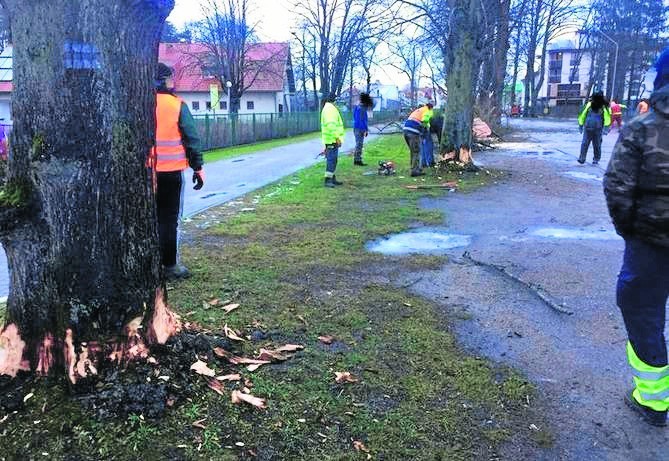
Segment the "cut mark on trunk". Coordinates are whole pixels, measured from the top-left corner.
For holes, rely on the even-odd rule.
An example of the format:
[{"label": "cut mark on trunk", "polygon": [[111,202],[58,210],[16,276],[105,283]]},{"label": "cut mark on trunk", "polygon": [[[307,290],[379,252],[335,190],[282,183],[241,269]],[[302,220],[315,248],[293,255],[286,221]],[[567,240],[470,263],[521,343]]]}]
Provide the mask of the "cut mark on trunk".
[{"label": "cut mark on trunk", "polygon": [[408,232],[397,234],[370,242],[365,246],[368,251],[380,253],[388,255],[399,255],[420,253],[425,254],[436,254],[443,253],[449,249],[467,246],[471,244],[472,237],[468,235],[454,234],[443,231],[426,231]]}]

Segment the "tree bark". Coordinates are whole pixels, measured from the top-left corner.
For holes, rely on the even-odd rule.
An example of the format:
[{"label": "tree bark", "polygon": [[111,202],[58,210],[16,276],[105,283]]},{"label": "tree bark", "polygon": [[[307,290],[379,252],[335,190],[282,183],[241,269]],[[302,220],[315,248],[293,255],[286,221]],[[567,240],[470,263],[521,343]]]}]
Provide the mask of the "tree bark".
[{"label": "tree bark", "polygon": [[11,277],[6,329],[0,335],[0,374],[14,375],[22,369],[44,374],[54,369],[67,370],[73,382],[93,371],[96,359],[109,352],[109,348],[135,338],[140,320],[145,324],[143,339],[165,342],[166,338],[152,321],[165,313],[160,287],[160,264],[152,180],[146,164],[155,128],[155,97],[152,87],[162,26],[174,4],[173,0],[49,0],[48,5],[42,1],[2,0],[10,15],[14,39],[14,61],[13,126],[7,186],[21,191],[18,207],[2,203],[0,239],[6,250]]},{"label": "tree bark", "polygon": [[448,92],[448,100],[444,120],[441,149],[447,158],[467,164],[473,163],[471,158],[472,136],[473,110],[475,99],[475,83],[477,79],[477,72],[480,62],[477,58],[480,20],[480,2],[476,0],[453,0],[452,5],[452,25],[448,40],[450,47],[447,84]]}]

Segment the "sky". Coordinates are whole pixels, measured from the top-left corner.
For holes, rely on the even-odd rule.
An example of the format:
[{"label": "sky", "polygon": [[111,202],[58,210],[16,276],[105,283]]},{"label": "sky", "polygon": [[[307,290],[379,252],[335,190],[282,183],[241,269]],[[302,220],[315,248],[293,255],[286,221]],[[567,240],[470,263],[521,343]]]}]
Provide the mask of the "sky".
[{"label": "sky", "polygon": [[[289,41],[292,37],[290,33],[291,29],[296,23],[296,18],[290,11],[290,7],[293,2],[292,0],[255,0],[250,13],[253,21],[258,23],[258,33],[261,40],[282,42]],[[180,29],[187,22],[201,19],[200,0],[176,0],[174,9],[168,19]]]}]

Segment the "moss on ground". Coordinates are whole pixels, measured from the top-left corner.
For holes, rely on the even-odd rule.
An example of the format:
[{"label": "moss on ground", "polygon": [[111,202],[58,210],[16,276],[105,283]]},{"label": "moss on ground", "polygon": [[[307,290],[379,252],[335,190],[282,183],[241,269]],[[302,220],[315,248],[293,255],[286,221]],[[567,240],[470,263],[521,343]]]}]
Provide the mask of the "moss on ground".
[{"label": "moss on ground", "polygon": [[[409,271],[441,264],[442,257],[385,258],[364,252],[364,242],[384,234],[404,230],[417,223],[433,225],[443,223],[444,216],[417,206],[420,198],[440,191],[409,191],[401,186],[416,182],[411,178],[367,176],[344,157],[337,172],[346,185],[331,191],[322,187],[322,164],[254,193],[253,212],[242,213],[204,230],[204,220],[195,220],[188,226],[193,242],[183,249],[183,258],[195,275],[169,291],[170,301],[186,320],[218,332],[226,324],[257,339],[243,344],[247,355],[269,344],[298,343],[306,348],[286,363],[264,366],[254,373],[242,372],[253,383],[252,394],[268,399],[266,411],[234,404],[203,386],[200,393],[156,422],[134,414],[124,421],[96,421],[63,392],[45,383],[39,384],[25,410],[0,424],[0,459],[71,456],[80,459],[185,459],[342,460],[373,459],[398,460],[451,460],[496,459],[500,446],[512,439],[519,444],[550,444],[550,436],[529,403],[534,401],[534,391],[520,375],[462,352],[449,331],[448,321],[434,304],[387,283],[392,271]],[[407,153],[400,136],[383,138],[367,147],[365,158],[371,165],[385,159],[398,161],[400,173],[407,171]],[[459,178],[464,190],[479,184],[486,174],[448,178],[426,177],[426,184]],[[213,298],[241,303],[241,307],[229,314],[205,302]],[[341,385],[334,382],[335,371],[350,371],[359,381]],[[318,341],[318,335],[332,335],[336,340],[329,346]],[[354,441],[361,441],[370,453],[354,449]],[[204,429],[191,425],[201,419]]]}]

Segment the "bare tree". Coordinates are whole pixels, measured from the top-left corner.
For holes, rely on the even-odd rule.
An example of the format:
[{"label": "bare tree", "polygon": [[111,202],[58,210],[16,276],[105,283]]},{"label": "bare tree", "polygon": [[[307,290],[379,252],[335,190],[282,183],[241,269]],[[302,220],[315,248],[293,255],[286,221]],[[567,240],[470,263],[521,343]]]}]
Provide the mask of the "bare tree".
[{"label": "bare tree", "polygon": [[85,9],[68,0],[51,0],[47,3],[21,0],[1,0],[11,19],[14,49],[14,119],[7,177],[0,193],[0,238],[7,254],[11,277],[5,328],[0,333],[0,374],[13,375],[22,370],[45,374],[52,372],[67,373],[72,382],[90,375],[114,351],[130,354],[128,343],[165,342],[177,325],[166,309],[159,279],[160,263],[152,182],[146,166],[155,127],[155,98],[152,86],[162,25],[174,5],[173,0],[87,0]]},{"label": "bare tree", "polygon": [[282,64],[287,58],[287,50],[279,49],[267,50],[257,43],[254,24],[249,22],[249,12],[252,0],[205,0],[202,6],[203,19],[194,25],[194,35],[199,47],[190,52],[186,68],[197,74],[211,76],[217,79],[222,89],[229,88],[225,85],[229,82],[230,113],[238,113],[242,96],[258,79],[270,74],[282,74],[284,70]]},{"label": "bare tree", "polygon": [[420,83],[421,69],[424,63],[424,55],[422,47],[416,38],[409,38],[400,34],[388,44],[391,54],[394,59],[389,61],[388,64],[404,74],[409,80],[410,101],[412,107],[416,107],[417,103],[417,91]]},{"label": "bare tree", "polygon": [[[641,2],[623,1],[616,3],[595,0],[592,4],[592,20],[585,29],[593,48],[595,65],[594,72],[596,81],[603,81],[606,74],[606,88],[601,88],[610,96],[617,99],[625,99],[629,102],[637,98],[642,78],[656,54],[666,43],[666,33],[668,29],[669,7],[661,0],[652,0]],[[615,43],[618,47],[618,52],[616,57]]]},{"label": "bare tree", "polygon": [[388,24],[389,14],[383,7],[385,0],[316,0],[308,2],[296,2],[294,8],[301,19],[301,25],[311,32],[314,39],[314,48],[317,58],[319,86],[320,92],[326,97],[335,98],[340,95],[348,75],[360,41],[376,35],[383,24]]}]

